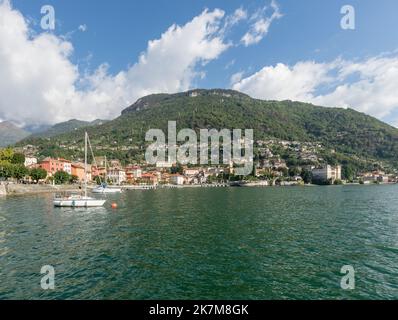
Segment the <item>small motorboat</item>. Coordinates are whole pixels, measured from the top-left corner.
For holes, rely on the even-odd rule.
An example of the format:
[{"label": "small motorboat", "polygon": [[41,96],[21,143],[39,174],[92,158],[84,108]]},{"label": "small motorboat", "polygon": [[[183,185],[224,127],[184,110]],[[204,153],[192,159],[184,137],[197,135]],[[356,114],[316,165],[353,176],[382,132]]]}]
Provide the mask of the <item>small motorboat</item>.
[{"label": "small motorboat", "polygon": [[109,187],[105,184],[104,183],[99,186],[93,189],[92,191],[93,193],[102,194],[113,194],[122,192],[121,188],[113,188]]}]

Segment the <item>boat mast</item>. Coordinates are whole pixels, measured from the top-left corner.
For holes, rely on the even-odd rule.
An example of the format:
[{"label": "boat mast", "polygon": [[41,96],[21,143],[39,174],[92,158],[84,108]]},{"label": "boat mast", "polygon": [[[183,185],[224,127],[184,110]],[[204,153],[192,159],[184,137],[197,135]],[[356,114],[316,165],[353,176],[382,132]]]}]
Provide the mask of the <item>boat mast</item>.
[{"label": "boat mast", "polygon": [[85,177],[84,178],[84,186],[85,184],[84,190],[84,194],[86,198],[87,196],[87,143],[88,135],[86,131],[85,133],[85,158],[84,173]]}]

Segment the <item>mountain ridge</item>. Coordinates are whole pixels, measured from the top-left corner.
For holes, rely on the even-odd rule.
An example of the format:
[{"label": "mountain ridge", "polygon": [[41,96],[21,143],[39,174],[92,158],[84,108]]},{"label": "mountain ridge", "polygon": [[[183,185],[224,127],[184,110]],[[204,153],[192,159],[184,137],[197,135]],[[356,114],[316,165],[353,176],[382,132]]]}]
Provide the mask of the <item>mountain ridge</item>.
[{"label": "mountain ridge", "polygon": [[9,145],[13,144],[29,136],[29,132],[21,128],[20,128],[11,122],[9,121],[4,121],[0,123],[0,147],[5,147]]},{"label": "mountain ridge", "polygon": [[64,122],[58,123],[43,131],[31,134],[30,138],[31,137],[40,137],[49,138],[62,134],[66,133],[83,128],[91,126],[95,126],[100,125],[107,122],[109,120],[105,120],[97,119],[93,121],[86,121],[75,119],[71,119],[69,120]]}]

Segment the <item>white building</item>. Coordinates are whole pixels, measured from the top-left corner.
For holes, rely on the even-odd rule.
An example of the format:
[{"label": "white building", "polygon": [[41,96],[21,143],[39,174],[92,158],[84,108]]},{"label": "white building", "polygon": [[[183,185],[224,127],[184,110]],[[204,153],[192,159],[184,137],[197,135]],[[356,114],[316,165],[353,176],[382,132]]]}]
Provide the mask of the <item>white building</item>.
[{"label": "white building", "polygon": [[199,174],[200,173],[200,169],[196,168],[186,168],[188,169],[184,169],[184,174],[187,176],[195,176]]},{"label": "white building", "polygon": [[107,177],[113,184],[117,184],[119,185],[126,181],[126,171],[122,169],[118,168],[110,168],[107,173]]},{"label": "white building", "polygon": [[184,176],[177,174],[175,174],[170,176],[170,183],[176,185],[183,185],[184,183]]},{"label": "white building", "polygon": [[156,167],[159,168],[171,168],[173,164],[171,162],[165,161],[159,161],[156,163]]},{"label": "white building", "polygon": [[341,166],[335,166],[327,165],[321,168],[317,168],[312,170],[313,179],[315,180],[324,181],[332,180],[333,181],[337,180],[341,180]]},{"label": "white building", "polygon": [[33,165],[36,165],[37,163],[38,162],[36,157],[25,157],[25,161],[24,163],[25,167],[29,167]]},{"label": "white building", "polygon": [[138,166],[131,166],[126,168],[127,174],[130,178],[138,179],[141,178],[142,174],[142,169]]},{"label": "white building", "polygon": [[63,163],[64,167],[63,171],[71,175],[72,173],[72,167],[71,162],[67,161],[69,162],[65,162]]}]

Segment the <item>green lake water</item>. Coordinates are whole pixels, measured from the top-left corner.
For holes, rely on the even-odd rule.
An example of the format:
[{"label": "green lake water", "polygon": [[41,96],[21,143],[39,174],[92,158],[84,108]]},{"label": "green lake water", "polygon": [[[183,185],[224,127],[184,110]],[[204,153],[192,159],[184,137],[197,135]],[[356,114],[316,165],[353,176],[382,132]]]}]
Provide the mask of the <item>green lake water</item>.
[{"label": "green lake water", "polygon": [[[61,209],[52,207],[52,195],[43,195],[0,198],[0,299],[288,299],[398,299],[398,185],[365,186],[230,188],[196,188],[131,191],[109,197],[105,208],[85,209]],[[55,290],[42,290],[40,284],[41,277],[40,270],[43,265],[52,265],[55,269]],[[355,268],[355,289],[347,291],[340,288],[341,268],[346,264]],[[112,201],[119,205],[117,210],[110,209]]]}]

